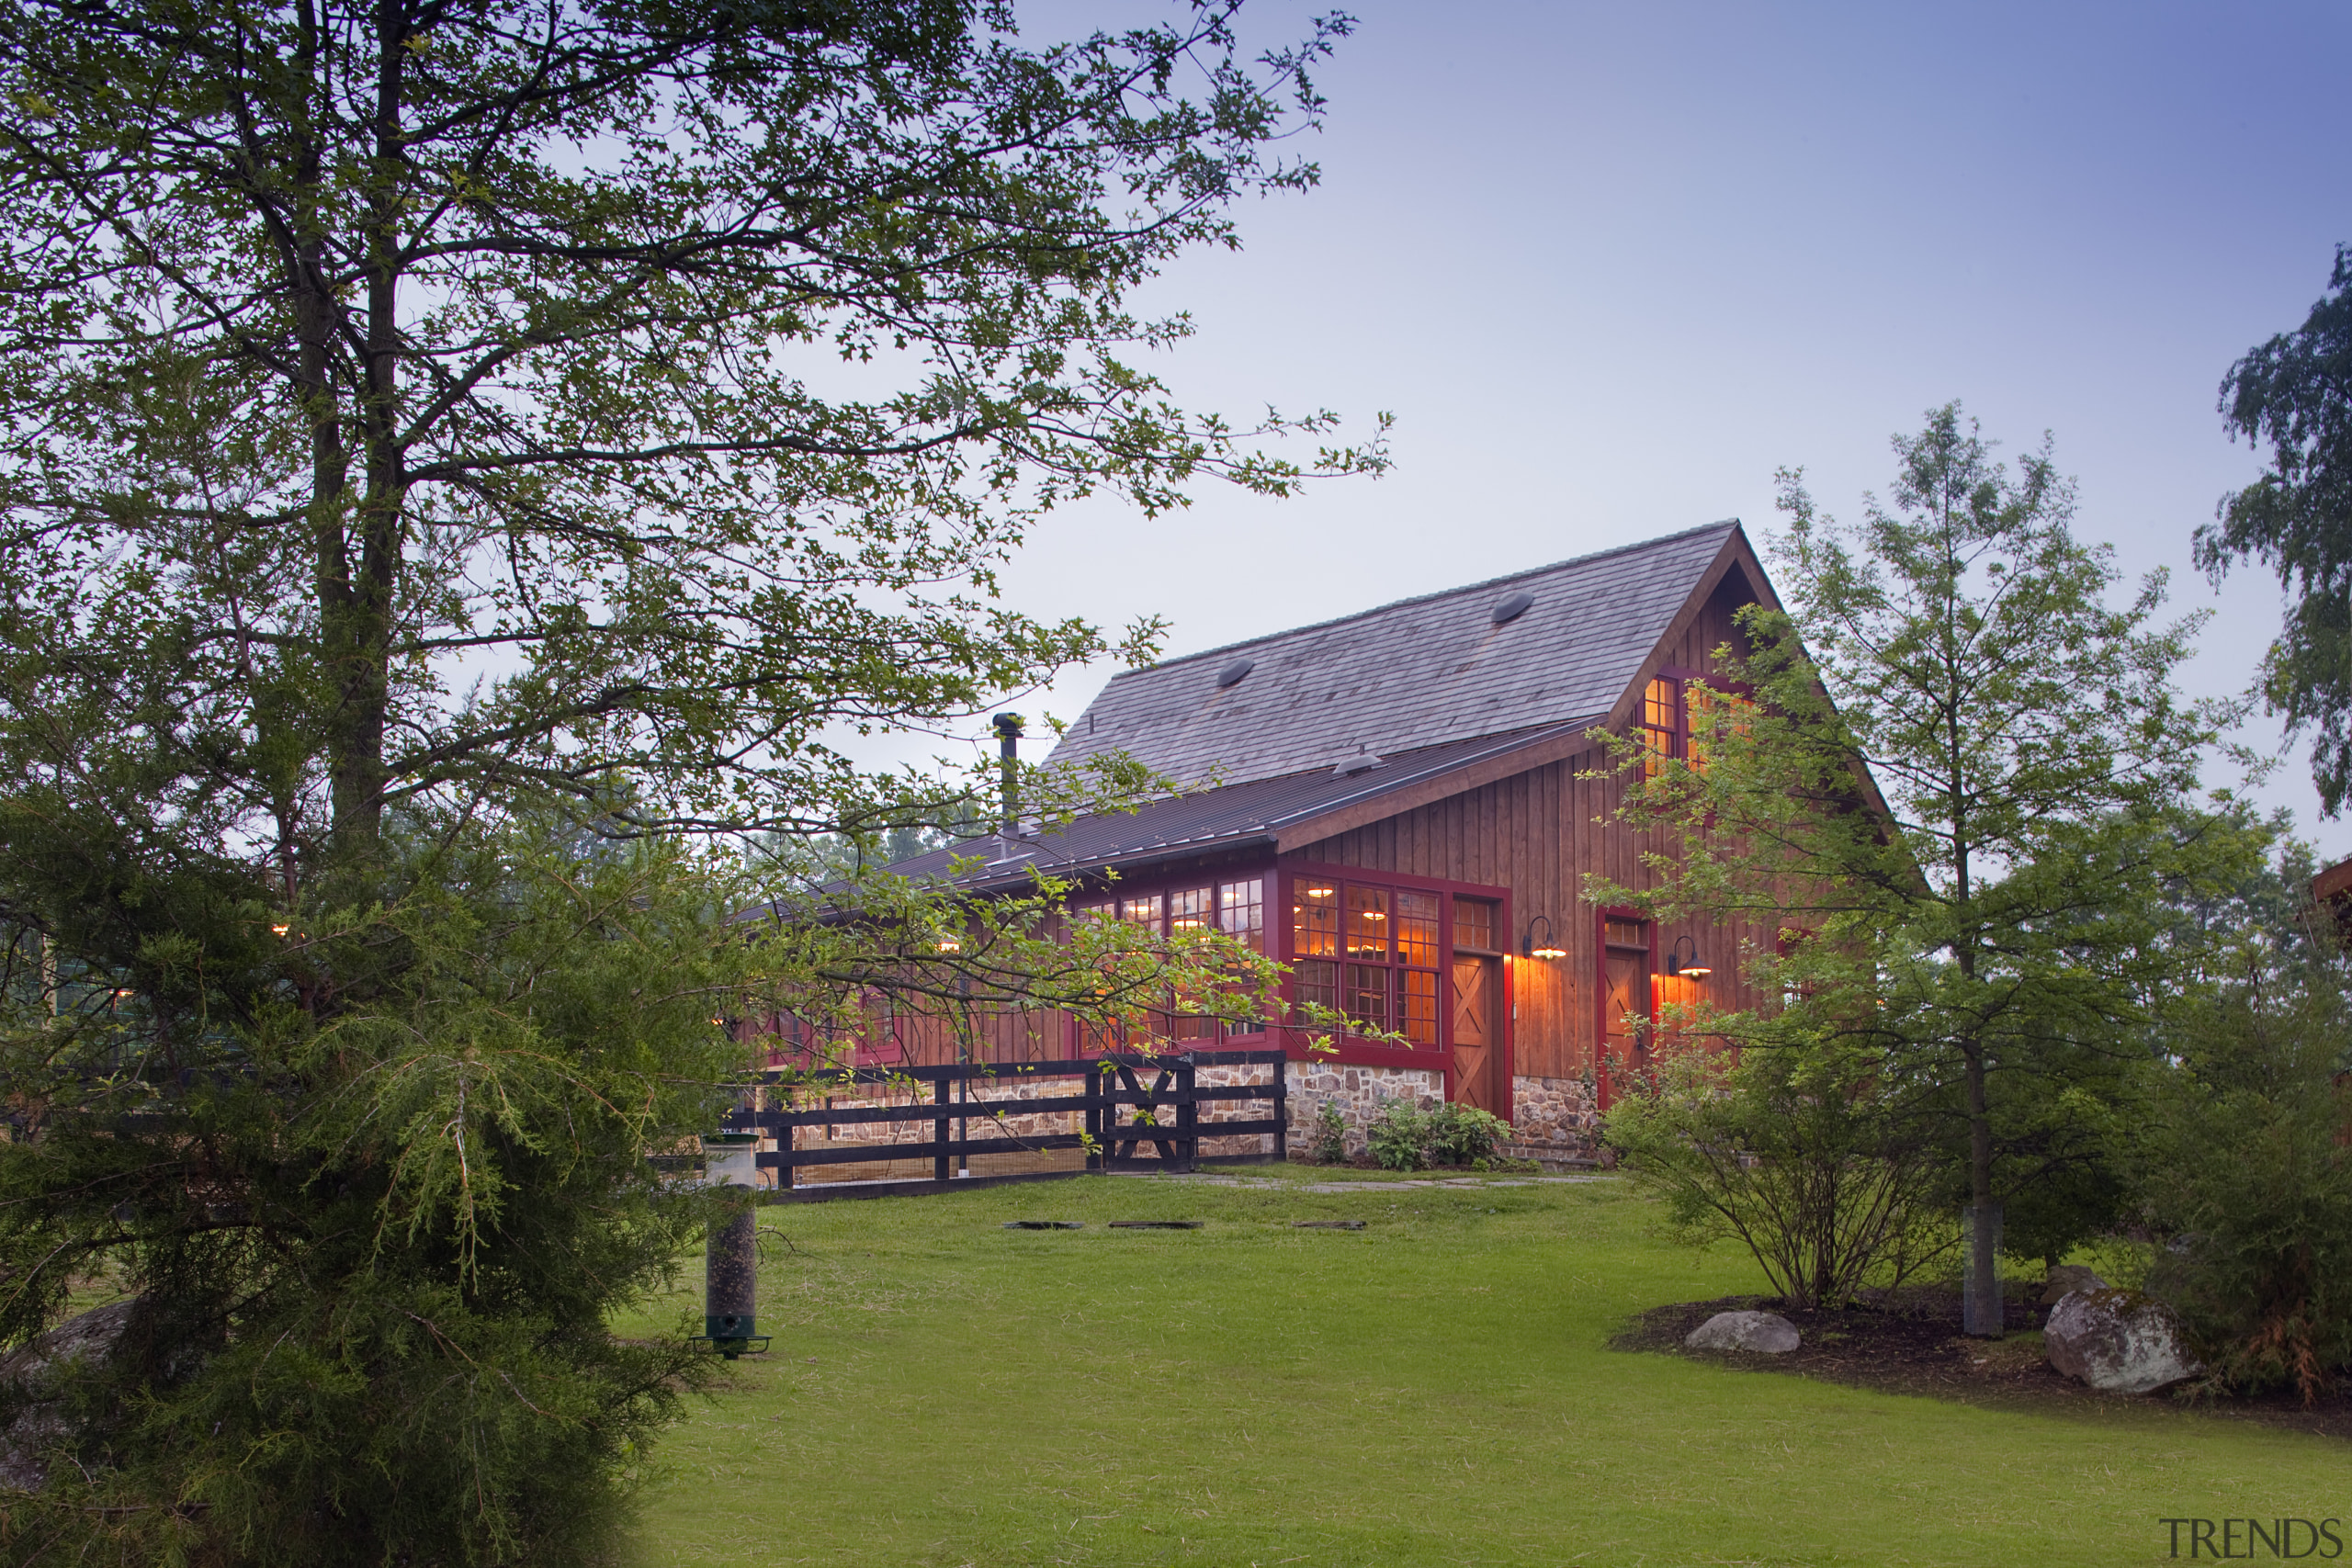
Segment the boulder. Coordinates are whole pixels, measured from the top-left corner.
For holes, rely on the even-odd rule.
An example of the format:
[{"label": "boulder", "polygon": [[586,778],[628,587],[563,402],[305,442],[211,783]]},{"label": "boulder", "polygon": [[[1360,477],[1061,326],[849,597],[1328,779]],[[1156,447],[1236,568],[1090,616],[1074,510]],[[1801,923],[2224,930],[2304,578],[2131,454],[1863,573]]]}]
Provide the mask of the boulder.
[{"label": "boulder", "polygon": [[0,1489],[36,1490],[47,1481],[39,1450],[73,1431],[61,1399],[60,1378],[73,1362],[85,1358],[102,1362],[112,1355],[139,1303],[133,1299],[105,1305],[70,1319],[0,1360],[0,1389],[17,1414],[0,1435]]},{"label": "boulder", "polygon": [[2107,1283],[2088,1267],[2078,1265],[2058,1265],[2049,1269],[2040,1303],[2044,1306],[2053,1306],[2067,1294],[2081,1291],[2096,1291],[2108,1289]]},{"label": "boulder", "polygon": [[2044,1330],[2048,1359],[2058,1371],[2104,1392],[2136,1393],[2153,1392],[2203,1371],[2188,1354],[2171,1314],[2159,1303],[2138,1292],[2109,1288],[2069,1292],[2053,1308]]},{"label": "boulder", "polygon": [[1758,1311],[1736,1311],[1716,1314],[1685,1337],[1690,1348],[1777,1354],[1793,1351],[1800,1344],[1800,1334],[1793,1325],[1779,1314]]}]

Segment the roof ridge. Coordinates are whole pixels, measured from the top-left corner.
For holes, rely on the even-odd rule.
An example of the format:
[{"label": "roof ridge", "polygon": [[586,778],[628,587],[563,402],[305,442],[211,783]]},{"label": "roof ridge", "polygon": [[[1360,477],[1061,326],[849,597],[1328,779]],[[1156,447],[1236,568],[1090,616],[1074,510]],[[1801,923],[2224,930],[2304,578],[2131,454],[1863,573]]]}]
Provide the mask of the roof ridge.
[{"label": "roof ridge", "polygon": [[1657,547],[1713,531],[1744,528],[1741,518],[1732,517],[1680,530],[1674,533],[1563,559],[1512,573],[1394,601],[1358,611],[1157,661],[1152,664],[1115,672],[1112,680],[1164,669],[1365,618],[1404,607],[1472,593],[1568,567],[1598,561],[1615,556]]}]

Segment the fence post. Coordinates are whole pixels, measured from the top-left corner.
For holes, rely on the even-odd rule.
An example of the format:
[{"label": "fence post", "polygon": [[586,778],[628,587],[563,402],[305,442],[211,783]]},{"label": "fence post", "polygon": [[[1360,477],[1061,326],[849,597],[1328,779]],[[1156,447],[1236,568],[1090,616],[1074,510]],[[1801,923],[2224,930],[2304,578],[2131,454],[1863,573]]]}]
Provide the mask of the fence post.
[{"label": "fence post", "polygon": [[1179,1101],[1177,1112],[1178,1145],[1181,1149],[1183,1168],[1188,1171],[1197,1168],[1198,1149],[1198,1108],[1192,1099],[1195,1082],[1196,1061],[1193,1054],[1187,1052],[1179,1058],[1174,1085]]},{"label": "fence post", "polygon": [[[943,1114],[934,1121],[935,1147],[934,1167],[934,1179],[943,1182],[950,1179],[948,1145],[950,1141],[950,1119]],[[944,1110],[949,1103],[949,1087],[948,1069],[941,1068],[935,1082],[934,1103]]]},{"label": "fence post", "polygon": [[1274,1135],[1274,1154],[1279,1161],[1287,1163],[1287,1124],[1286,1103],[1287,1068],[1286,1053],[1272,1052],[1272,1100],[1277,1127]]},{"label": "fence post", "polygon": [[1086,1169],[1098,1172],[1104,1168],[1103,1130],[1099,1089],[1101,1076],[1091,1060],[1086,1065],[1081,1080],[1085,1102],[1082,1113],[1084,1129],[1091,1143],[1086,1156]]}]

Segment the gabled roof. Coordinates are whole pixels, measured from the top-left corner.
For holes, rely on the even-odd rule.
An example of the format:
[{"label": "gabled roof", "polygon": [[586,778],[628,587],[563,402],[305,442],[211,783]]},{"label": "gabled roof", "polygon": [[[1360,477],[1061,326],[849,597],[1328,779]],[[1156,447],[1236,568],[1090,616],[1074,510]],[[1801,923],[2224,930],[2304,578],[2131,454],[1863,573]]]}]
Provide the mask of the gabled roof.
[{"label": "gabled roof", "polygon": [[[1062,739],[1049,760],[1065,763],[1119,750],[1182,784],[1215,779],[1227,786],[1330,770],[1351,755],[1382,757],[1546,727],[1594,721],[1611,711],[1739,525],[1733,520],[1166,661],[1116,675]],[[1532,598],[1524,612],[1498,626],[1493,614],[1498,603],[1523,591]],[[1249,673],[1222,689],[1219,676],[1246,659]]]}]

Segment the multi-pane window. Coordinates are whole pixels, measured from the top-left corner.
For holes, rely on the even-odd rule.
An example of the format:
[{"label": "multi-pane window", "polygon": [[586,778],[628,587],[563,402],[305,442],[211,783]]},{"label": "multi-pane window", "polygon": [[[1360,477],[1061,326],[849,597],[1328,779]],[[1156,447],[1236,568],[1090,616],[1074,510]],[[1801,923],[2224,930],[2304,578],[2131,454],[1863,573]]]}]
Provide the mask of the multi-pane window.
[{"label": "multi-pane window", "polygon": [[1488,954],[1502,951],[1498,940],[1498,906],[1492,900],[1457,896],[1453,900],[1454,945],[1457,950],[1473,950]]},{"label": "multi-pane window", "polygon": [[1745,732],[1752,699],[1738,692],[1719,690],[1663,675],[1647,682],[1634,734],[1644,748],[1644,775],[1655,778],[1661,771],[1665,758],[1685,757],[1693,770],[1703,773],[1709,765],[1706,741],[1701,735],[1711,712],[1718,716],[1714,727],[1718,734]]},{"label": "multi-pane window", "polygon": [[1643,765],[1645,776],[1655,777],[1660,772],[1665,759],[1679,754],[1682,723],[1680,682],[1661,676],[1651,680],[1645,688],[1636,728],[1636,737],[1645,750]]},{"label": "multi-pane window", "polygon": [[1739,739],[1749,736],[1754,712],[1752,697],[1741,692],[1717,690],[1704,684],[1687,684],[1683,687],[1686,753],[1692,770],[1704,773],[1710,765],[1709,745],[1727,739]]},{"label": "multi-pane window", "polygon": [[1292,877],[1293,995],[1297,1002],[1336,1009],[1370,1032],[1401,1032],[1412,1045],[1433,1047],[1439,1043],[1439,984],[1442,947],[1440,898],[1437,894],[1302,874]]},{"label": "multi-pane window", "polygon": [[1332,961],[1339,950],[1339,888],[1337,881],[1302,875],[1292,878],[1293,908],[1294,997],[1299,1004],[1339,1009],[1339,965]]},{"label": "multi-pane window", "polygon": [[[1114,919],[1170,938],[1221,932],[1254,951],[1263,951],[1264,878],[1251,878],[1123,895],[1100,904],[1075,908],[1071,913],[1077,920]],[[1172,996],[1164,1006],[1151,1010],[1148,1028],[1154,1038],[1184,1042],[1212,1041],[1223,1035],[1261,1033],[1262,1021],[1224,1021],[1212,1016],[1179,1010]]]},{"label": "multi-pane window", "polygon": [[1169,931],[1170,935],[1206,931],[1211,929],[1214,911],[1215,887],[1200,886],[1170,891],[1167,896]]},{"label": "multi-pane window", "polygon": [[1255,951],[1262,951],[1264,918],[1263,878],[1252,878],[1220,884],[1217,890],[1217,915],[1219,925],[1225,934]]}]

